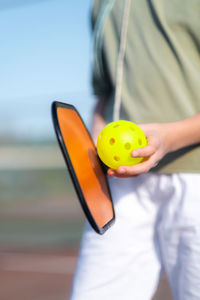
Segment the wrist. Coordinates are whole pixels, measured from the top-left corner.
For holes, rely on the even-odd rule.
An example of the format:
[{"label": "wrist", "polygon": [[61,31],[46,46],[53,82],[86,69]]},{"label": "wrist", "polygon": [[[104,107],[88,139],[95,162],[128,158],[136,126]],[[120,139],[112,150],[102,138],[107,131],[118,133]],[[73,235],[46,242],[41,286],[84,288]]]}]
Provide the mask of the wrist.
[{"label": "wrist", "polygon": [[179,128],[179,125],[175,123],[164,123],[160,126],[162,126],[163,134],[163,141],[165,152],[166,153],[176,151],[178,147],[177,141],[177,137]]},{"label": "wrist", "polygon": [[167,124],[167,130],[168,148],[168,152],[172,152],[177,150],[181,148],[182,146],[181,139],[182,141],[181,132],[181,122],[172,122]]}]

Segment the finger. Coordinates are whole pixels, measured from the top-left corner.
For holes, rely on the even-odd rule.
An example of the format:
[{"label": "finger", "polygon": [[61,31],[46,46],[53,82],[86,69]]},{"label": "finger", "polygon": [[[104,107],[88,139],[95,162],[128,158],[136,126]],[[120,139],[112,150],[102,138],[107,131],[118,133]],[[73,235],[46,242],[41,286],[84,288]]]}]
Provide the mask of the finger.
[{"label": "finger", "polygon": [[113,176],[115,174],[115,170],[111,169],[109,169],[108,168],[107,173],[109,176]]},{"label": "finger", "polygon": [[[122,172],[120,172],[116,170],[109,169],[107,172],[108,175],[111,176],[112,176],[120,178],[125,178],[130,177],[130,175]],[[139,175],[131,175],[131,177],[136,177]]]},{"label": "finger", "polygon": [[156,150],[155,146],[151,145],[148,145],[148,146],[141,148],[136,149],[132,151],[131,156],[134,157],[145,157],[153,155],[156,151]]},{"label": "finger", "polygon": [[136,165],[130,166],[120,166],[115,172],[120,175],[127,176],[135,176],[141,174],[147,173],[149,170],[157,165],[159,161],[157,157],[157,155],[153,155],[148,159]]},{"label": "finger", "polygon": [[147,164],[144,162],[145,163],[141,163],[137,165],[131,166],[121,166],[116,170],[115,171],[113,175],[116,176],[115,173],[118,175],[125,176],[129,176],[127,177],[134,176],[148,172],[149,169]]},{"label": "finger", "polygon": [[156,166],[157,166],[160,160],[160,156],[156,152],[155,154],[145,159],[140,163],[136,165],[130,166],[121,166],[116,169],[117,170],[109,169],[108,171],[108,175],[112,176],[121,177],[133,177],[146,173],[151,169]]},{"label": "finger", "polygon": [[134,176],[134,178],[139,176],[139,174],[137,175],[123,175],[116,173],[112,176],[114,177],[121,178],[131,178],[129,177],[133,178]]}]

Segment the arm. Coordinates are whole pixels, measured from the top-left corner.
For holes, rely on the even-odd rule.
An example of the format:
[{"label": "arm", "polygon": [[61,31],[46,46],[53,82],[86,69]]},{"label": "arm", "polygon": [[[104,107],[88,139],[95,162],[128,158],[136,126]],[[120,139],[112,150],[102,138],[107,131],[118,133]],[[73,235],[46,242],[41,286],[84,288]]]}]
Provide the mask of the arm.
[{"label": "arm", "polygon": [[109,175],[113,175],[119,177],[125,177],[136,176],[140,174],[148,172],[151,168],[155,167],[158,163],[167,153],[172,152],[185,147],[195,144],[200,143],[200,113],[188,118],[181,121],[169,123],[161,123],[143,124],[139,126],[144,132],[146,136],[148,141],[148,145],[146,147],[134,150],[131,155],[134,157],[146,157],[146,160],[139,164],[134,166],[120,166],[116,171],[109,169],[108,172]]},{"label": "arm", "polygon": [[195,115],[182,121],[177,122],[173,123],[171,128],[172,136],[171,146],[170,150],[173,151],[177,150],[184,147],[199,143],[200,141],[200,113],[199,113]]}]

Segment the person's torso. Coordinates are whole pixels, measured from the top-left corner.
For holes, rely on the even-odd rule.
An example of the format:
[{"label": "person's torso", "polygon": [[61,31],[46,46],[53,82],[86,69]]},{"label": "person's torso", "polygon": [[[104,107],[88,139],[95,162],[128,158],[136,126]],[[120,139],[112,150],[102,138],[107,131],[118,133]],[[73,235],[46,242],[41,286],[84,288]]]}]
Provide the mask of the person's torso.
[{"label": "person's torso", "polygon": [[[121,99],[122,103],[121,108],[121,117],[126,118],[138,124],[142,123],[163,122],[174,122],[191,116],[200,111],[200,9],[200,0],[132,0],[129,14],[125,54],[123,62],[123,73]],[[115,87],[116,83],[117,61],[119,52],[121,28],[125,1],[115,0],[110,12],[105,20],[103,28],[103,38],[102,47],[109,76],[113,89],[108,106],[107,120],[111,122]],[[197,157],[195,161],[195,155],[188,152],[175,161],[181,160],[179,164],[179,170],[187,159],[187,155],[193,166],[191,170],[195,168],[200,172],[200,151],[198,146],[197,149]]]}]

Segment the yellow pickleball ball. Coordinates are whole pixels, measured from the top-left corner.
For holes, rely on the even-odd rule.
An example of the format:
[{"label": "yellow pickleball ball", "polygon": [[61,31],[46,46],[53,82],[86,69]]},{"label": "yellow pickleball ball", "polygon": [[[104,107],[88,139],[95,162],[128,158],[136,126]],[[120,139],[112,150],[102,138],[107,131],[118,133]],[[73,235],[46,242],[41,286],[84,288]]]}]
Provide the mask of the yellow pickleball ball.
[{"label": "yellow pickleball ball", "polygon": [[143,147],[147,145],[147,140],[145,135],[138,125],[132,122],[123,120],[112,122],[105,126],[98,136],[97,145],[97,152],[100,158],[104,164],[113,169],[117,169],[120,166],[129,166],[134,165],[140,163],[143,159],[143,157],[136,158],[131,157],[131,152],[135,149]]}]

